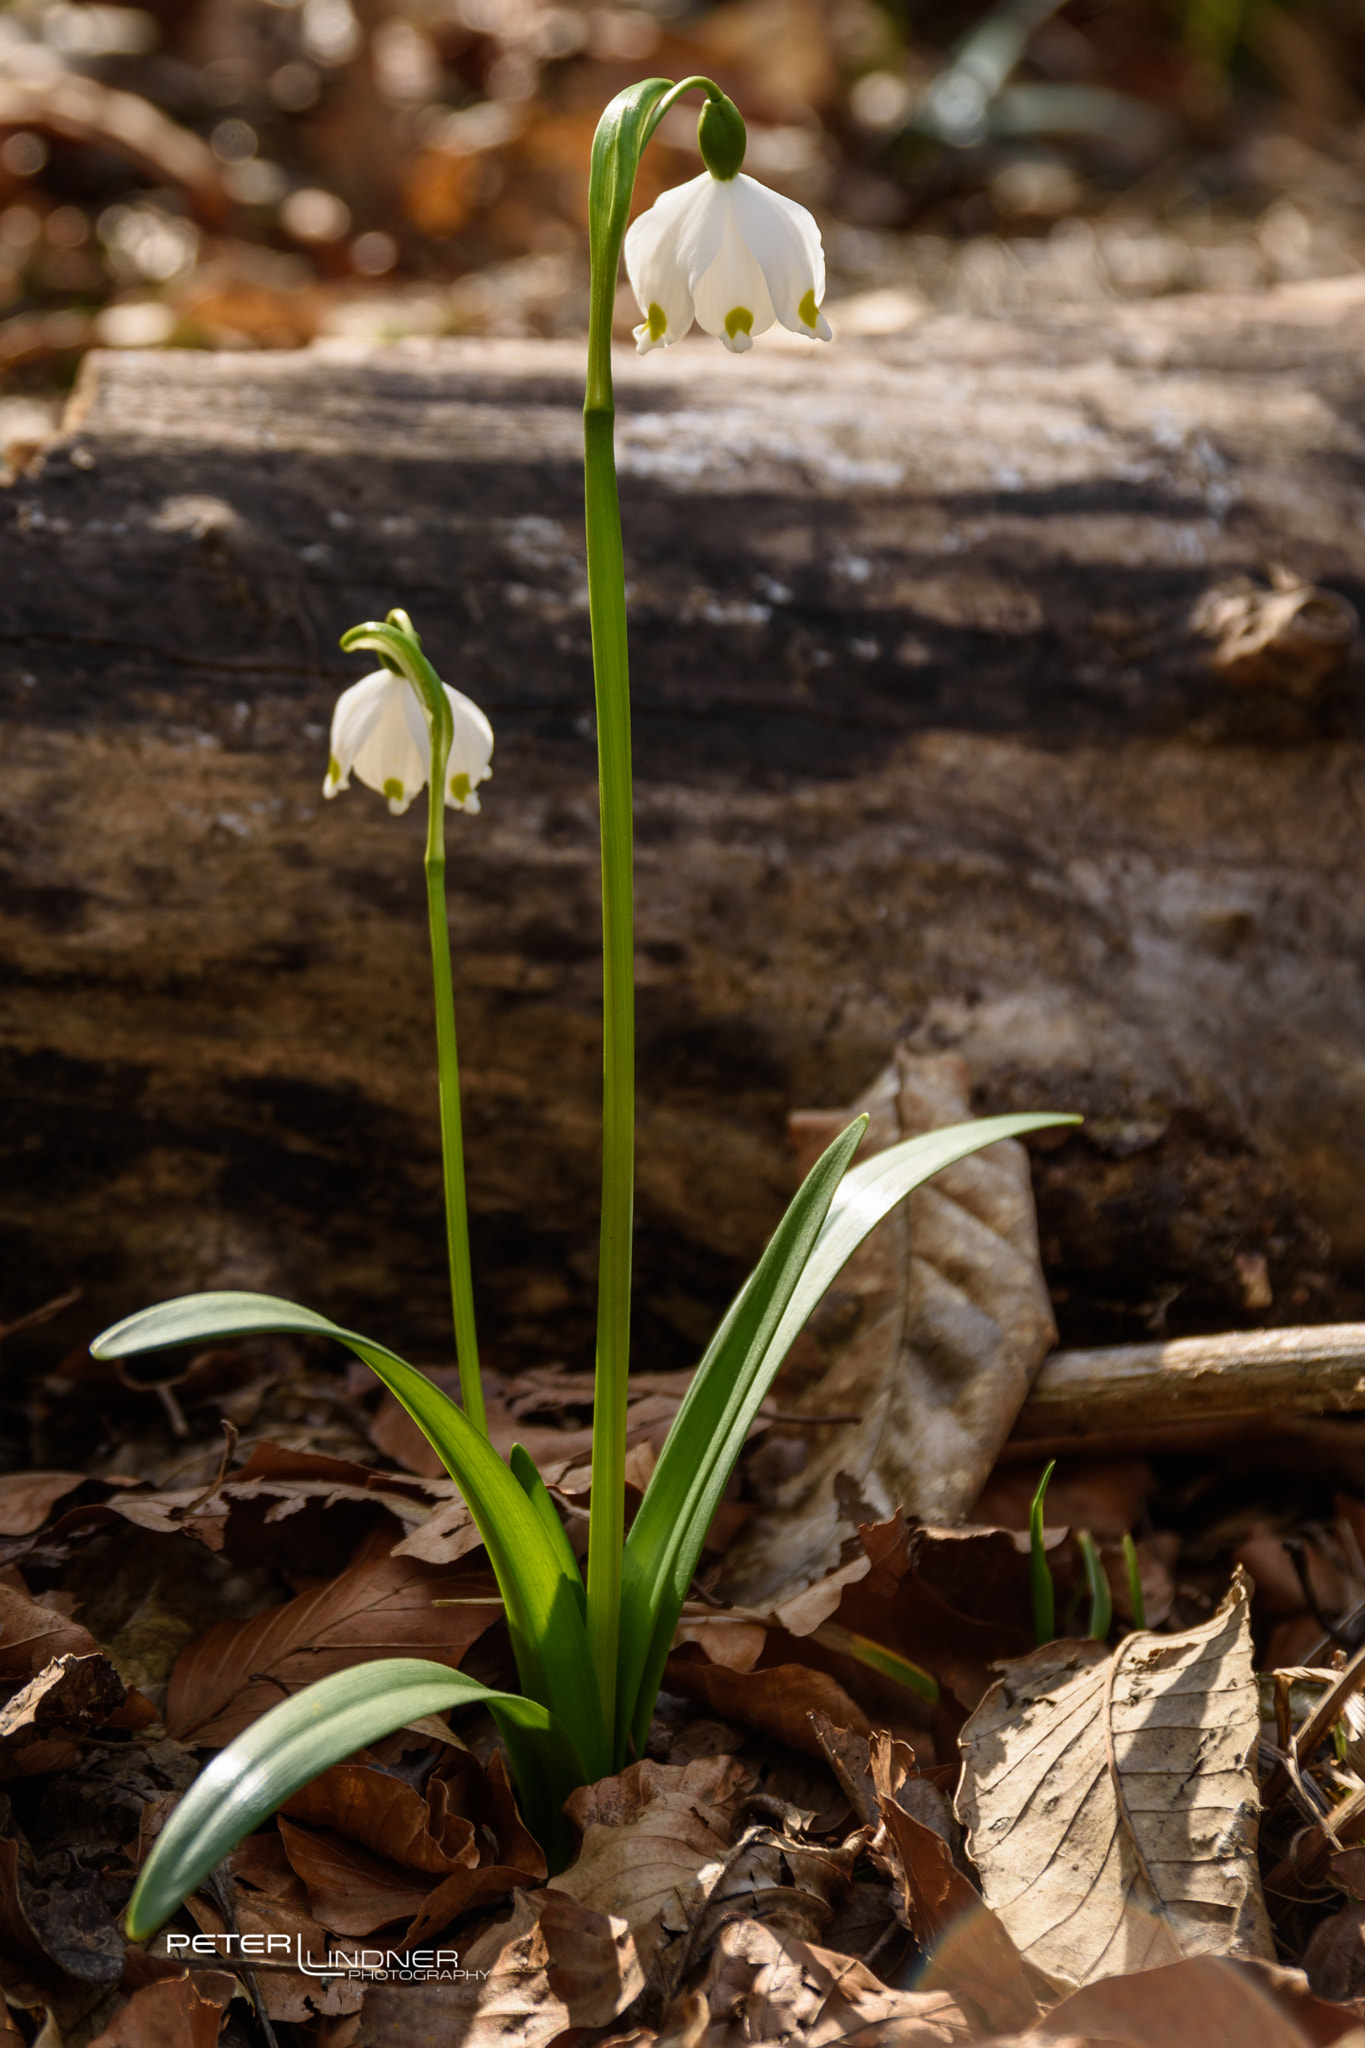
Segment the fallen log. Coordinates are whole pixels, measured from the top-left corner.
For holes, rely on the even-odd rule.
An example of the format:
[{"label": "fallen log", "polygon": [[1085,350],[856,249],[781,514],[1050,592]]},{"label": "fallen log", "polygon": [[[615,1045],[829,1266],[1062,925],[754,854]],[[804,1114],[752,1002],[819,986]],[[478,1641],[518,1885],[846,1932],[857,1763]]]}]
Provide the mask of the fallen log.
[{"label": "fallen log", "polygon": [[[1173,1328],[1342,1313],[1330,1267],[1365,1256],[1365,907],[1357,865],[1365,770],[1354,615],[1365,593],[1365,282],[991,321],[935,317],[904,338],[732,360],[708,343],[620,361],[620,436],[635,685],[641,1074],[637,1358],[647,1368],[689,1363],[790,1191],[781,1122],[790,1103],[851,1100],[896,1039],[967,1059],[982,1108],[1082,1109],[1087,1132],[1036,1160],[1043,1248],[1069,1343],[1120,1340],[1170,1301]],[[92,356],[60,437],[0,498],[0,1320],[81,1283],[83,1329],[184,1287],[230,1284],[300,1296],[429,1360],[448,1354],[417,812],[397,822],[366,792],[319,803],[331,704],[359,668],[335,651],[344,627],[403,602],[443,671],[487,707],[499,737],[482,817],[451,826],[452,909],[480,1319],[495,1364],[590,1357],[600,1053],[592,703],[582,558],[578,348],[472,342],[270,355]]]},{"label": "fallen log", "polygon": [[1005,1455],[1015,1459],[1085,1450],[1089,1454],[1139,1448],[1207,1446],[1226,1426],[1306,1415],[1340,1415],[1365,1412],[1365,1323],[1238,1332],[1145,1345],[1056,1352],[1043,1363],[1015,1424]]}]

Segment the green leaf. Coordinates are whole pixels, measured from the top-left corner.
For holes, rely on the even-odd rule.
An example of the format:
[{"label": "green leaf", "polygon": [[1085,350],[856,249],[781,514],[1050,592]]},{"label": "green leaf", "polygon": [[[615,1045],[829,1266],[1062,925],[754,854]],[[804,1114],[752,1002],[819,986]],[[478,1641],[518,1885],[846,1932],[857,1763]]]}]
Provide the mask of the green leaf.
[{"label": "green leaf", "polygon": [[617,1757],[624,1756],[629,1738],[640,1755],[675,1626],[712,1519],[750,1426],[794,1339],[852,1253],[900,1200],[935,1174],[978,1149],[1031,1131],[1081,1120],[1075,1116],[1014,1114],[945,1127],[888,1148],[846,1174],[867,1119],[851,1124],[813,1167],[716,1334],[682,1402],[626,1544],[623,1575],[620,1682],[618,1688]]},{"label": "green leaf", "polygon": [[1056,1459],[1048,1463],[1041,1476],[1030,1505],[1030,1580],[1035,1642],[1038,1648],[1056,1638],[1055,1603],[1055,1587],[1044,1544],[1044,1507],[1047,1488],[1055,1468]]},{"label": "green leaf", "polygon": [[548,1490],[529,1453],[519,1442],[512,1446],[509,1462],[511,1470],[536,1512],[552,1548],[559,1557],[564,1570],[577,1594],[581,1611],[586,1607],[586,1590],[583,1585],[579,1564]]},{"label": "green leaf", "polygon": [[497,1692],[445,1666],[422,1659],[394,1659],[370,1663],[326,1677],[270,1710],[208,1764],[167,1821],[137,1882],[125,1917],[129,1937],[140,1941],[151,1935],[244,1837],[321,1771],[422,1716],[460,1706],[487,1705],[506,1735],[533,1735],[543,1758],[554,1753],[562,1774],[578,1760],[547,1709],[520,1696]]},{"label": "green leaf", "polygon": [[1113,1619],[1112,1595],[1101,1557],[1093,1538],[1088,1531],[1080,1530],[1076,1532],[1076,1542],[1082,1559],[1090,1602],[1090,1617],[1087,1633],[1089,1637],[1102,1642],[1108,1639]]},{"label": "green leaf", "polygon": [[875,1641],[832,1622],[824,1622],[813,1631],[812,1639],[830,1649],[852,1658],[935,1704],[940,1697],[940,1688],[933,1676],[911,1660]]},{"label": "green leaf", "polygon": [[186,1297],[137,1313],[102,1334],[91,1347],[96,1356],[110,1359],[204,1340],[269,1332],[327,1337],[348,1347],[375,1371],[431,1442],[464,1495],[488,1552],[504,1600],[519,1672],[527,1693],[553,1709],[575,1744],[589,1780],[610,1769],[610,1754],[575,1581],[549,1536],[534,1505],[495,1451],[454,1402],[421,1373],[381,1345],[339,1327],[317,1313],[271,1296],[217,1291]]}]

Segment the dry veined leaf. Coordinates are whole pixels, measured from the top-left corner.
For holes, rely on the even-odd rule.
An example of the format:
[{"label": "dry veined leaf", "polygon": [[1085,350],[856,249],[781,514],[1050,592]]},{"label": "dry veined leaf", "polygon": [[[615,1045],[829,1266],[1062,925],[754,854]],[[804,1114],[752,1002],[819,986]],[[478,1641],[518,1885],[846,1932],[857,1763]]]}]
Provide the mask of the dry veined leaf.
[{"label": "dry veined leaf", "polygon": [[[774,1504],[755,1513],[726,1560],[719,1594],[735,1604],[759,1608],[778,1604],[833,1572],[860,1525],[884,1521],[899,1508],[926,1521],[949,1523],[961,1518],[979,1493],[1056,1332],[1039,1258],[1028,1156],[1011,1140],[963,1160],[917,1191],[871,1234],[818,1306],[778,1379],[776,1398],[785,1411],[858,1417],[802,1430],[809,1455],[801,1471],[779,1486]],[[872,1117],[861,1158],[921,1132],[970,1118],[967,1068],[957,1057],[917,1058],[902,1051],[856,1107]],[[816,1155],[853,1111],[793,1118],[794,1133]]]},{"label": "dry veined leaf", "polygon": [[582,1832],[582,1846],[572,1865],[554,1879],[554,1887],[600,1912],[627,1920],[644,1969],[649,1969],[667,1919],[669,1932],[687,1925],[704,1902],[703,1871],[722,1865],[731,1844],[730,1809],[752,1780],[732,1756],[702,1758],[679,1768],[644,1760],[613,1777],[572,1793],[565,1810]]},{"label": "dry veined leaf", "polygon": [[419,1943],[475,1907],[544,1882],[545,1857],[520,1820],[502,1759],[496,1752],[486,1772],[468,1752],[452,1752],[428,1778],[424,1795],[392,1772],[349,1762],[325,1772],[288,1803],[287,1814],[311,1824],[306,1830],[281,1817],[278,1830],[291,1865],[306,1884],[311,1912],[327,1927],[341,1936],[365,1935],[401,1919],[408,1923],[403,1946]]},{"label": "dry veined leaf", "polygon": [[[412,1558],[385,1556],[368,1560],[283,1605],[243,1621],[217,1623],[180,1655],[171,1674],[165,1724],[173,1738],[216,1747],[225,1744],[267,1709],[314,1679],[359,1662],[394,1656],[423,1656],[457,1667],[468,1646],[500,1615],[494,1580],[489,1572],[440,1573]],[[435,1606],[436,1600],[471,1603]]]},{"label": "dry veined leaf", "polygon": [[0,1584],[0,1685],[24,1684],[48,1665],[52,1659],[65,1655],[82,1657],[98,1653],[98,1646],[86,1629],[68,1617],[30,1599],[27,1594],[9,1585]]},{"label": "dry veined leaf", "polygon": [[1245,1581],[1239,1573],[1225,1601],[1209,1622],[1178,1636],[1131,1634],[1112,1655],[1095,1643],[1058,1641],[1011,1663],[962,1730],[963,1777],[956,1804],[985,1896],[1031,1967],[1059,1994],[1103,1978],[1203,1955],[1274,1956],[1255,1858],[1258,1797],[1251,1764],[1260,1730]]}]

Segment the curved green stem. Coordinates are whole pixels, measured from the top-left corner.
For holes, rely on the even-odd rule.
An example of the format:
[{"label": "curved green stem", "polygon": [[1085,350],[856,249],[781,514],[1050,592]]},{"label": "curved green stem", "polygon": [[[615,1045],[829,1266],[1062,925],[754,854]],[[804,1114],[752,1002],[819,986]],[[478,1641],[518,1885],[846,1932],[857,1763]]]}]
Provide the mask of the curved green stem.
[{"label": "curved green stem", "polygon": [[453,730],[452,714],[442,683],[422,652],[419,639],[406,613],[395,609],[384,623],[368,622],[342,636],[343,649],[371,648],[411,682],[428,711],[431,737],[431,764],[428,782],[428,826],[424,861],[434,989],[447,1244],[453,1319],[462,1403],[472,1424],[487,1436],[486,1408],[482,1391],[474,1310],[462,1136],[460,1089],[445,879],[445,781]]},{"label": "curved green stem", "polygon": [[648,79],[617,96],[602,117],[594,139],[590,193],[591,299],[584,418],[587,564],[598,739],[603,912],[604,989],[602,1209],[586,1623],[608,1728],[614,1719],[620,1605],[633,1219],[634,1142],[633,846],[631,740],[623,552],[615,459],[611,334],[620,261],[639,156],[667,109],[693,87],[722,99],[712,81],[694,77],[674,86],[666,79]]}]

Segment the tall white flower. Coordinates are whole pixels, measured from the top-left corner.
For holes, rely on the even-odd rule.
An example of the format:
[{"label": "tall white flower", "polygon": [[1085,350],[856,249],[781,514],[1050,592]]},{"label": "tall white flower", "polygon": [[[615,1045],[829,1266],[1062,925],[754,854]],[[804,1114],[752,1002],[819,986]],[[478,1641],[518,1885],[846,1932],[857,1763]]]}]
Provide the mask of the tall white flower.
[{"label": "tall white flower", "polygon": [[825,286],[825,264],[819,229],[808,210],[741,173],[719,178],[708,169],[692,181],[671,189],[631,225],[624,244],[628,278],[645,320],[634,331],[639,353],[680,340],[695,320],[733,352],[743,352],[776,321],[793,333],[828,341],[832,332],[819,308]]},{"label": "tall white flower", "polygon": [[[402,814],[428,781],[431,765],[431,743],[426,714],[413,686],[403,677],[383,668],[352,685],[338,699],[332,719],[329,760],[322,794],[329,799],[349,787],[352,770],[363,784],[387,797],[391,813]],[[445,799],[447,804],[475,814],[481,809],[475,786],[491,775],[492,729],[482,710],[462,694],[444,684],[455,727],[448,761]]]}]

